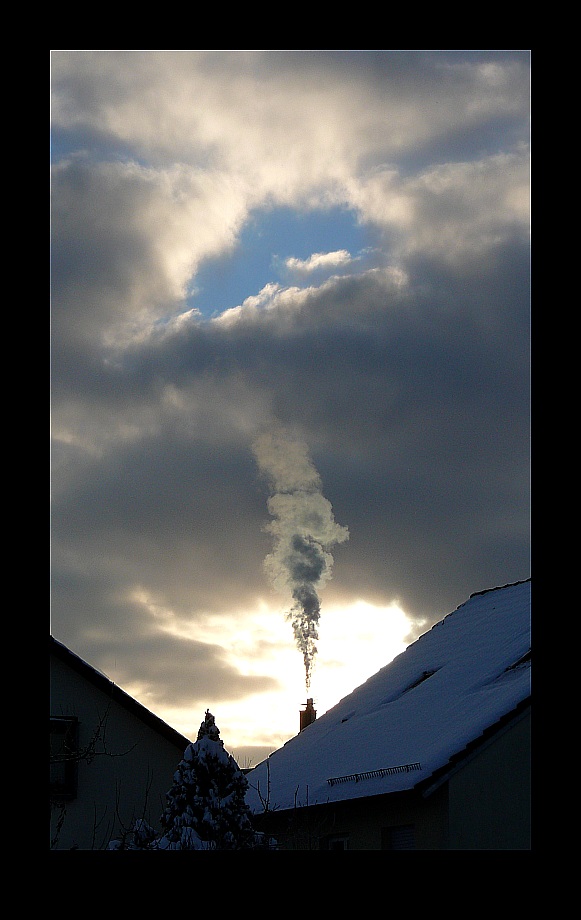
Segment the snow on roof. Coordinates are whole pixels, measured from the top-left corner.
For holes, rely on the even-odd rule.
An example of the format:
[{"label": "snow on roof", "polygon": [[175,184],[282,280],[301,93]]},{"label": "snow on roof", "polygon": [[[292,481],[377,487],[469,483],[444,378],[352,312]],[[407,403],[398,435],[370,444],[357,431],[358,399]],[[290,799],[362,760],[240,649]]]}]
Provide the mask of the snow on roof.
[{"label": "snow on roof", "polygon": [[246,775],[250,786],[246,798],[253,812],[262,813],[268,788],[269,809],[283,809],[408,790],[448,764],[450,759],[530,696],[530,580],[478,593],[430,629],[402,653]]}]

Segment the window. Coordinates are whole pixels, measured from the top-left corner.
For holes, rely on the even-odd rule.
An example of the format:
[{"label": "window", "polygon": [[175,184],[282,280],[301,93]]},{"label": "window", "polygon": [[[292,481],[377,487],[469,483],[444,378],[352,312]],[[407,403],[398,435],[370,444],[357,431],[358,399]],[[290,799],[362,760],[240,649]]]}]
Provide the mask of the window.
[{"label": "window", "polygon": [[78,722],[76,717],[51,717],[50,722],[50,788],[51,796],[61,798],[72,799],[76,797],[77,785]]},{"label": "window", "polygon": [[348,835],[333,835],[321,839],[320,845],[320,849],[331,850],[345,850],[349,849],[349,839]]},{"label": "window", "polygon": [[415,850],[415,834],[414,825],[402,825],[382,829],[381,850]]}]

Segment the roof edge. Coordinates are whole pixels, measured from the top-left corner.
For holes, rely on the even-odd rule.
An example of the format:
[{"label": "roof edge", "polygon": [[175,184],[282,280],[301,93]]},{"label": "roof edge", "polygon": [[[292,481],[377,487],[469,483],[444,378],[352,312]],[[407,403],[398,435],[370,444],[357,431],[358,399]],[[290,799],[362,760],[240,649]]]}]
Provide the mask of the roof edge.
[{"label": "roof edge", "polygon": [[484,589],[480,591],[472,593],[469,597],[469,599],[492,592],[493,591],[502,590],[506,588],[528,583],[532,581],[530,575],[528,578],[517,581],[512,583],[508,583],[504,585],[497,586],[492,588]]},{"label": "roof edge", "polygon": [[123,690],[102,672],[96,669],[50,634],[50,652],[82,676],[88,681],[132,714],[136,716],[150,728],[157,732],[177,747],[184,751],[191,741],[144,706]]},{"label": "roof edge", "polygon": [[490,743],[504,730],[521,719],[531,707],[531,695],[529,694],[511,710],[485,729],[464,747],[450,758],[446,764],[436,770],[428,777],[421,780],[414,788],[420,792],[423,797],[427,797],[435,791],[484,747]]}]

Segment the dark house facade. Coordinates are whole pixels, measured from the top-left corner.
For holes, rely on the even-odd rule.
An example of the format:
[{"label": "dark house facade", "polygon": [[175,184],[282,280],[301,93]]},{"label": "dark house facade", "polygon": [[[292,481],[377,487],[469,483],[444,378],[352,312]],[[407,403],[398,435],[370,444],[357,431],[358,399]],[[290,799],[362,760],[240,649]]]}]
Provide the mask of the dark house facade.
[{"label": "dark house facade", "polygon": [[60,642],[50,636],[50,739],[51,743],[50,776],[51,826],[50,846],[52,850],[74,849],[93,850],[106,849],[111,839],[118,839],[132,830],[135,820],[142,818],[156,829],[165,803],[165,794],[171,786],[174,772],[190,742]]}]

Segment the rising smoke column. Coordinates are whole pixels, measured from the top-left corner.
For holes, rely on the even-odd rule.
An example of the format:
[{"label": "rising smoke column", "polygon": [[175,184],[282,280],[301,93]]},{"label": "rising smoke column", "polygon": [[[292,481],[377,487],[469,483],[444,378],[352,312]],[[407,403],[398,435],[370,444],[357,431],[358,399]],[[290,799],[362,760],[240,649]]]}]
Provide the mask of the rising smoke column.
[{"label": "rising smoke column", "polygon": [[283,432],[264,434],[256,439],[253,448],[259,467],[268,479],[271,492],[267,505],[272,519],[264,528],[274,536],[274,550],[265,559],[264,566],[274,588],[282,593],[290,591],[294,604],[287,617],[291,622],[297,646],[303,655],[307,693],[309,689],[318,636],[318,624],[320,616],[320,603],[318,592],[332,575],[333,557],[328,551],[334,544],[346,541],[349,537],[348,528],[335,523],[331,503],[322,495],[320,477],[309,456],[307,447],[303,442],[289,437]]}]

